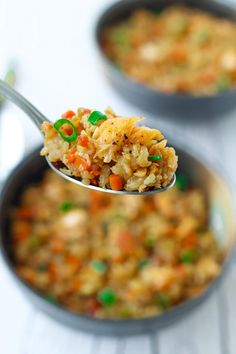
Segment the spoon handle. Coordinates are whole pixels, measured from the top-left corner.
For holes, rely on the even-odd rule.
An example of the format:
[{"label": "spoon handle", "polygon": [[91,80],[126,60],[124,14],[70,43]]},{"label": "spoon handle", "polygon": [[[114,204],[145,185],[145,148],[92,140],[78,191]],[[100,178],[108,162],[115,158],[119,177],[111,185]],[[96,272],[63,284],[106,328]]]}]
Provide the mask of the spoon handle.
[{"label": "spoon handle", "polygon": [[40,112],[26,99],[2,80],[0,78],[0,95],[9,100],[15,104],[29,116],[39,129],[43,121],[50,121]]}]

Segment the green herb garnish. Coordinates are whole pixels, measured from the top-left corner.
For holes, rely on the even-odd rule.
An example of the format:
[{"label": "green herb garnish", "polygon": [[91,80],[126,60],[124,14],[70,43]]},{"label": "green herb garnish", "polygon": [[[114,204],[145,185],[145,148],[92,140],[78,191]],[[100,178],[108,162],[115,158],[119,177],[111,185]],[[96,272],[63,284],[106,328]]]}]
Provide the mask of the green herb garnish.
[{"label": "green herb garnish", "polygon": [[96,125],[100,120],[107,120],[107,116],[104,114],[98,111],[93,111],[88,118],[88,120],[92,125]]},{"label": "green herb garnish", "polygon": [[[75,127],[72,122],[67,119],[61,118],[63,119],[60,119],[54,123],[54,127],[60,135],[64,141],[68,142],[72,142],[76,140],[78,138],[78,134]],[[72,127],[73,131],[72,134],[67,136],[62,133],[60,129],[64,124],[68,124]]]}]

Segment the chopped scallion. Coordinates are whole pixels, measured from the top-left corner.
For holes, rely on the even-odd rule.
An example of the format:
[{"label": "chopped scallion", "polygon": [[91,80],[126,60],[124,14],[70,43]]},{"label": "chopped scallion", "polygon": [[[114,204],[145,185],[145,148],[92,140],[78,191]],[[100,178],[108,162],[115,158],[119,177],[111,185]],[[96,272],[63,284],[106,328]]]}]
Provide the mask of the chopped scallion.
[{"label": "chopped scallion", "polygon": [[180,261],[183,263],[189,264],[190,263],[194,263],[197,259],[198,255],[196,250],[194,249],[190,250],[188,250],[181,252],[180,257]]},{"label": "chopped scallion", "polygon": [[169,308],[170,306],[170,301],[169,297],[165,294],[163,293],[159,293],[161,294],[158,294],[156,298],[156,302],[159,307],[161,307],[162,310],[165,310]]},{"label": "chopped scallion", "polygon": [[[76,140],[78,138],[78,134],[75,127],[72,122],[67,119],[61,118],[63,119],[60,119],[54,123],[54,127],[60,135],[64,141],[68,142],[72,142]],[[71,135],[67,136],[62,133],[60,129],[64,124],[68,124],[72,127],[73,131]]]},{"label": "chopped scallion", "polygon": [[148,159],[150,161],[161,161],[162,160],[162,156],[158,155],[152,155],[154,156],[149,156]]},{"label": "chopped scallion", "polygon": [[185,176],[183,175],[178,175],[176,178],[176,185],[180,191],[184,191],[186,190],[188,186],[188,182]]},{"label": "chopped scallion", "polygon": [[92,125],[96,125],[100,120],[107,120],[107,116],[104,114],[98,111],[93,111],[90,115],[88,119],[88,120]]},{"label": "chopped scallion", "polygon": [[56,304],[58,303],[57,299],[51,294],[47,294],[45,297],[46,300],[51,303]]},{"label": "chopped scallion", "polygon": [[66,212],[72,209],[73,205],[73,203],[71,202],[66,201],[64,202],[59,206],[59,210],[65,212]]},{"label": "chopped scallion", "polygon": [[97,260],[93,260],[91,264],[94,269],[100,273],[104,273],[106,270],[106,264],[105,266],[104,262]]}]

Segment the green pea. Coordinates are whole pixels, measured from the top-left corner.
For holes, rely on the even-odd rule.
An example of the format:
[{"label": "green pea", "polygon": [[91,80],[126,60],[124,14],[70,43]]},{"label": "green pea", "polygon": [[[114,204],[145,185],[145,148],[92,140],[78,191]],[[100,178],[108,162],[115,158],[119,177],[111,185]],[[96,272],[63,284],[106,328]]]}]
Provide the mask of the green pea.
[{"label": "green pea", "polygon": [[117,299],[117,297],[115,293],[112,289],[108,288],[103,288],[98,294],[98,300],[103,306],[108,307],[112,306],[116,303]]}]

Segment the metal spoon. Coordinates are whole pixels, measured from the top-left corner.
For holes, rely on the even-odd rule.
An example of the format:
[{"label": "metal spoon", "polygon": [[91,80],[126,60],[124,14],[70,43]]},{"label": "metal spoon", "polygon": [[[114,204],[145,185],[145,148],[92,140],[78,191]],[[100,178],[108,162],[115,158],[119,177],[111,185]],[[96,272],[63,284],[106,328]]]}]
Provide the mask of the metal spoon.
[{"label": "metal spoon", "polygon": [[[41,124],[45,121],[50,122],[50,121],[27,100],[20,94],[4,82],[5,81],[0,80],[0,95],[1,95],[15,104],[22,110],[26,113],[35,124],[40,131]],[[46,159],[49,165],[57,174],[75,184],[88,188],[102,192],[104,192],[116,194],[145,195],[158,194],[167,190],[171,188],[175,184],[176,178],[175,173],[169,185],[165,187],[156,189],[152,189],[144,192],[132,191],[124,191],[126,190],[119,191],[108,189],[103,188],[91,185],[87,185],[83,183],[79,180],[73,177],[71,177],[65,174],[59,169],[54,166],[46,156]]]}]

